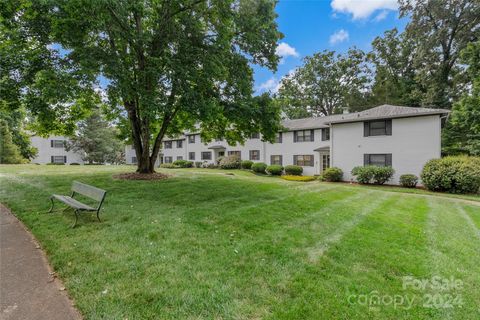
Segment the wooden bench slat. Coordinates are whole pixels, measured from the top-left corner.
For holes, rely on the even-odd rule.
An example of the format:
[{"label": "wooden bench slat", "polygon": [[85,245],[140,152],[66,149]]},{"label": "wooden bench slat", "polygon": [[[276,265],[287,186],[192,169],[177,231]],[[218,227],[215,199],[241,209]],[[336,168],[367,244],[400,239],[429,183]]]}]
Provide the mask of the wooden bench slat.
[{"label": "wooden bench slat", "polygon": [[52,196],[56,199],[76,209],[91,211],[95,211],[96,209],[78,201],[76,199],[69,197],[71,196],[66,196],[54,194]]},{"label": "wooden bench slat", "polygon": [[72,191],[93,199],[97,201],[102,201],[106,191],[89,185],[87,185],[77,181],[73,181],[72,186]]}]

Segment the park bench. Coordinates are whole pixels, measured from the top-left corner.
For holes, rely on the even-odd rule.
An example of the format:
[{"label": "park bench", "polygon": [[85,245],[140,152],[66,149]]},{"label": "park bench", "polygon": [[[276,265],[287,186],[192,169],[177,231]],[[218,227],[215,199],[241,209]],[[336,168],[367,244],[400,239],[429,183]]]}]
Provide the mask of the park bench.
[{"label": "park bench", "polygon": [[[99,213],[100,209],[103,203],[107,191],[85,184],[81,183],[77,181],[73,181],[71,191],[72,191],[71,196],[67,196],[54,194],[50,197],[51,203],[51,207],[49,212],[52,212],[54,207],[54,200],[57,200],[61,202],[74,209],[75,217],[75,221],[71,228],[76,226],[78,219],[78,215],[82,212],[96,212],[97,218],[100,222]],[[83,203],[74,198],[75,194],[79,194],[91,199],[95,200],[97,203],[97,207],[93,207],[89,205]]]}]

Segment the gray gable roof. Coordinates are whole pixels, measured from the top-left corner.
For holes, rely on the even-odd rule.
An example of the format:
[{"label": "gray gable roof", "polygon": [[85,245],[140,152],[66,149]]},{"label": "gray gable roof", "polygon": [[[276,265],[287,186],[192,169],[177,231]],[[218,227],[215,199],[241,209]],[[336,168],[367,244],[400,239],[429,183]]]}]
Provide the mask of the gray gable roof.
[{"label": "gray gable roof", "polygon": [[285,120],[281,123],[287,130],[301,130],[321,128],[327,127],[331,124],[353,122],[363,121],[368,120],[383,119],[400,118],[420,116],[431,115],[446,115],[451,111],[444,109],[421,108],[387,105],[382,105],[364,111],[346,114],[342,114],[313,118],[309,118],[289,120]]}]

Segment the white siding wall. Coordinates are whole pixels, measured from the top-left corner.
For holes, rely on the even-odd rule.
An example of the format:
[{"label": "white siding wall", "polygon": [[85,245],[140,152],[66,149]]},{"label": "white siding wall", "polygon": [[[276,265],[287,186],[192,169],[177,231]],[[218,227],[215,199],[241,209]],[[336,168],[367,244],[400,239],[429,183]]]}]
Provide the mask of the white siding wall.
[{"label": "white siding wall", "polygon": [[78,153],[71,151],[66,152],[65,148],[59,148],[51,147],[51,140],[57,140],[68,141],[68,138],[61,136],[51,136],[47,138],[43,138],[38,136],[34,136],[30,138],[33,147],[38,148],[38,155],[30,162],[42,164],[51,163],[51,156],[67,156],[67,164],[76,163],[83,164],[82,155]]},{"label": "white siding wall", "polygon": [[388,183],[393,184],[398,184],[400,175],[410,173],[419,176],[424,165],[430,159],[441,157],[441,123],[439,115],[431,116],[416,117],[392,119],[392,136],[376,136],[364,137],[363,128],[363,122],[359,122],[342,124],[333,124],[331,137],[333,146],[331,156],[332,165],[341,168],[344,172],[344,180],[348,181],[352,178],[350,172],[353,167],[358,166],[363,166],[363,154],[386,153],[392,153],[392,166],[396,172],[393,180]]}]

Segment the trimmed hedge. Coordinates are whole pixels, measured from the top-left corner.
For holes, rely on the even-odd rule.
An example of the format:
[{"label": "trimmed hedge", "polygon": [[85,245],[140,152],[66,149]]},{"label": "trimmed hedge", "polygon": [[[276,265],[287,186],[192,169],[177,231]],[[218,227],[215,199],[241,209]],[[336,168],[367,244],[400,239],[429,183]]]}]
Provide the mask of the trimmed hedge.
[{"label": "trimmed hedge", "polygon": [[73,162],[74,163],[70,163],[70,165],[75,165],[73,166],[77,165],[81,165],[79,163]]},{"label": "trimmed hedge", "polygon": [[251,167],[252,170],[257,173],[265,173],[267,166],[265,163],[261,162],[256,162],[258,163],[253,163]]},{"label": "trimmed hedge", "polygon": [[283,166],[279,165],[271,165],[266,168],[267,173],[268,173],[272,175],[282,175],[283,171]]},{"label": "trimmed hedge", "polygon": [[342,180],[343,176],[343,171],[339,168],[335,167],[331,167],[324,170],[322,174],[322,180],[330,182],[337,182]]},{"label": "trimmed hedge", "polygon": [[199,161],[195,161],[197,162],[194,162],[195,167],[198,168],[202,168],[203,162]]},{"label": "trimmed hedge", "polygon": [[422,170],[421,176],[422,182],[426,188],[432,191],[443,191],[451,193],[478,193],[480,188],[480,157],[456,156],[445,157],[445,158],[429,160]]},{"label": "trimmed hedge", "polygon": [[286,175],[288,175],[301,176],[303,172],[303,168],[301,166],[293,165],[288,165],[284,168]]},{"label": "trimmed hedge", "polygon": [[290,181],[294,181],[307,182],[316,180],[317,179],[313,176],[308,176],[290,175],[284,175],[280,177],[282,178],[282,179]]},{"label": "trimmed hedge", "polygon": [[402,176],[401,174],[399,181],[400,181],[400,185],[407,188],[415,188],[418,182],[418,178],[416,175],[412,174],[403,174]]},{"label": "trimmed hedge", "polygon": [[219,163],[219,167],[222,169],[240,169],[241,165],[241,161],[239,157],[235,155],[230,155],[232,156],[227,156],[222,158]]},{"label": "trimmed hedge", "polygon": [[371,184],[371,183],[380,185],[390,180],[393,176],[395,172],[393,168],[388,166],[386,167],[373,166],[357,166],[352,169],[351,174],[356,177],[357,182],[364,184]]},{"label": "trimmed hedge", "polygon": [[246,169],[250,170],[254,162],[250,160],[245,160],[241,162],[241,167],[242,169]]},{"label": "trimmed hedge", "polygon": [[189,168],[193,167],[193,163],[194,164],[192,161],[184,160],[175,160],[173,163],[174,166],[181,168]]}]

